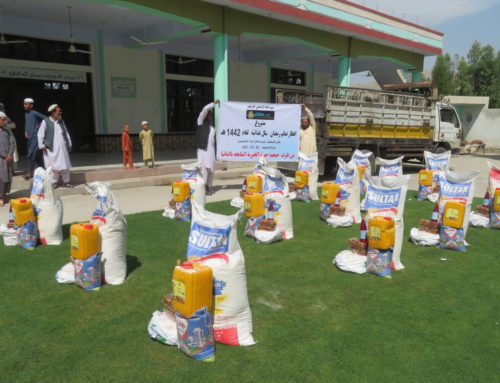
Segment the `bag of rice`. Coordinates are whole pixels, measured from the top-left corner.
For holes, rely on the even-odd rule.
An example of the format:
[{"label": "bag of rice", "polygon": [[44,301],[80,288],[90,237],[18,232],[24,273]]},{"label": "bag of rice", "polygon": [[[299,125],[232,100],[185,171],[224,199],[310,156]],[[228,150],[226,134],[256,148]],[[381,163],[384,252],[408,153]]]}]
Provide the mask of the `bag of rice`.
[{"label": "bag of rice", "polygon": [[474,192],[475,180],[480,173],[476,171],[464,173],[454,172],[447,170],[440,170],[438,174],[440,194],[439,199],[439,209],[441,226],[440,237],[440,247],[463,251],[465,251],[465,239],[467,231]]},{"label": "bag of rice", "polygon": [[353,162],[346,163],[342,158],[338,157],[337,160],[338,166],[338,170],[335,183],[340,185],[341,197],[340,207],[345,209],[345,214],[351,216],[353,221],[356,223],[361,223],[360,204],[360,193],[359,191],[360,185],[357,165]]},{"label": "bag of rice", "polygon": [[318,174],[318,153],[306,154],[299,151],[299,156],[298,171],[304,171],[309,173],[308,184],[309,193],[310,199],[314,200],[318,200],[317,186]]},{"label": "bag of rice", "polygon": [[221,343],[248,346],[255,344],[252,334],[252,317],[248,300],[245,264],[245,260],[237,238],[236,225],[242,213],[241,209],[233,215],[228,216],[209,212],[193,201],[191,227],[188,243],[187,255],[188,261],[195,261],[211,267],[213,272],[214,284],[214,294],[215,304],[213,328],[215,341]]},{"label": "bag of rice", "polygon": [[36,247],[37,243],[37,228],[35,222],[30,220],[25,222],[23,226],[17,229],[17,242],[19,246],[25,249],[32,250]]},{"label": "bag of rice", "polygon": [[378,159],[380,163],[379,174],[380,177],[397,177],[403,175],[403,168],[402,163],[404,156],[401,156],[397,158],[390,160],[384,159],[379,157]]},{"label": "bag of rice", "polygon": [[500,229],[500,168],[496,167],[492,163],[488,162],[489,174],[488,186],[488,190],[490,198],[489,208],[490,212],[490,218],[489,227],[495,229]]},{"label": "bag of rice", "polygon": [[98,201],[97,206],[92,214],[91,223],[97,224],[101,236],[102,264],[102,272],[105,284],[116,285],[123,283],[126,277],[127,272],[126,253],[127,223],[108,184],[96,181],[86,185],[86,190]]},{"label": "bag of rice", "polygon": [[404,269],[400,259],[403,240],[404,228],[403,216],[407,190],[410,176],[406,175],[398,177],[373,177],[367,174],[365,178],[367,185],[367,189],[366,210],[369,215],[375,214],[384,216],[385,215],[389,216],[393,214],[395,222],[395,242],[392,257],[392,268],[396,270]]},{"label": "bag of rice", "polygon": [[438,172],[442,169],[448,169],[451,156],[451,151],[447,151],[439,154],[430,152],[428,151],[424,151],[425,165],[427,170],[431,170],[433,173],[433,180],[430,194],[427,195],[427,197],[430,201],[435,202],[439,199],[439,176]]}]

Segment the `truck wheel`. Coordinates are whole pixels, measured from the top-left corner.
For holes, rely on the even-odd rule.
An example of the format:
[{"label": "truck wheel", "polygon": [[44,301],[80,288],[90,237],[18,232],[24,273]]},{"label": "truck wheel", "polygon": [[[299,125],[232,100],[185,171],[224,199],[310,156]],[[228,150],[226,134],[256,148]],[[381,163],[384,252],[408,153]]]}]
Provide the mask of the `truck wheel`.
[{"label": "truck wheel", "polygon": [[326,177],[334,175],[336,175],[337,165],[337,158],[335,157],[329,157],[325,158],[324,172],[324,176]]}]

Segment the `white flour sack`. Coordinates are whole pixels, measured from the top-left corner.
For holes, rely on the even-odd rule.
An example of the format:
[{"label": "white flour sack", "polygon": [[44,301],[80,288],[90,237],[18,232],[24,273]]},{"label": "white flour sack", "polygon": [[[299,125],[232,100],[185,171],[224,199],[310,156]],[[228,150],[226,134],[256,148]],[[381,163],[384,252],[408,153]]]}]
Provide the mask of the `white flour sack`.
[{"label": "white flour sack", "polygon": [[468,226],[470,216],[472,201],[474,196],[475,180],[479,174],[479,171],[475,171],[463,173],[446,170],[441,170],[439,173],[440,194],[439,199],[439,210],[440,216],[442,218],[446,202],[451,201],[459,202],[465,205],[465,213],[462,227],[464,232],[463,237],[465,238]]},{"label": "white flour sack", "polygon": [[371,166],[369,158],[373,155],[370,151],[363,152],[363,151],[356,149],[352,155],[351,159],[358,167],[359,174],[360,180],[360,193],[363,194],[366,192],[366,185],[363,179],[365,174],[371,175]]},{"label": "white flour sack", "polygon": [[212,268],[213,274],[214,298],[215,302],[213,331],[215,341],[223,344],[249,346],[255,344],[252,334],[252,317],[248,300],[245,264],[245,259],[238,241],[236,229],[236,224],[242,213],[242,209],[233,215],[228,216],[209,212],[194,202],[192,208],[191,228],[188,242],[187,255],[188,260],[204,264]]},{"label": "white flour sack", "polygon": [[500,168],[496,167],[492,163],[488,162],[489,174],[488,186],[488,190],[490,197],[490,201],[489,205],[490,211],[490,216],[489,225],[491,228],[500,229],[500,211],[498,211],[498,205],[500,205],[498,199],[498,195],[499,194],[495,195],[496,190],[500,188]]},{"label": "white flour sack", "polygon": [[404,156],[402,156],[395,159],[390,160],[379,158],[378,159],[380,163],[379,174],[380,177],[397,177],[403,175],[403,170],[402,163]]},{"label": "white flour sack", "polygon": [[102,255],[101,260],[103,269],[104,282],[111,285],[117,285],[123,283],[127,275],[126,251],[127,223],[110,189],[110,185],[96,181],[86,185],[86,190],[98,201],[96,209],[94,211],[90,222],[98,225],[101,238],[101,247]]},{"label": "white flour sack", "polygon": [[272,204],[274,211],[274,218],[277,223],[277,231],[281,233],[282,236],[285,240],[293,238],[293,219],[291,202],[289,196],[285,196],[281,193],[277,192],[271,193],[264,193],[265,203],[265,213],[267,218],[269,214],[270,201],[274,202]]},{"label": "white flour sack", "polygon": [[264,169],[267,167],[267,159],[266,161],[265,157],[261,156],[258,161],[253,170],[253,174],[258,176],[264,179],[266,175],[266,173]]},{"label": "white flour sack", "polygon": [[392,268],[396,270],[404,269],[400,259],[403,240],[404,228],[403,216],[408,183],[410,176],[406,175],[398,177],[373,177],[367,174],[365,178],[367,185],[366,209],[369,216],[379,215],[386,216],[394,216],[395,220],[395,241],[393,255],[393,261]]},{"label": "white flour sack", "polygon": [[308,155],[299,151],[299,159],[298,170],[304,171],[309,173],[309,180],[308,182],[310,198],[313,200],[318,200],[317,186],[318,174],[318,153],[316,152]]},{"label": "white flour sack", "polygon": [[190,184],[191,194],[191,200],[195,200],[198,204],[204,207],[206,200],[206,195],[205,182],[201,173],[201,162],[196,162],[194,163],[181,165],[181,167],[184,171],[182,178]]},{"label": "white flour sack", "polygon": [[52,186],[51,177],[52,172],[50,167],[46,170],[40,167],[35,170],[33,181],[33,185],[30,198],[34,207],[38,226],[40,241],[43,245],[58,245],[62,243],[63,237],[62,231],[63,209],[63,204],[58,194],[55,193]]},{"label": "white flour sack", "polygon": [[433,180],[430,194],[428,194],[428,199],[432,201],[432,202],[436,202],[439,196],[439,176],[438,172],[442,169],[448,169],[451,156],[451,151],[447,151],[443,153],[438,154],[427,151],[424,151],[425,165],[427,170],[431,170],[433,173]]},{"label": "white flour sack", "polygon": [[355,223],[361,223],[360,204],[360,185],[358,169],[357,165],[352,161],[346,163],[342,158],[337,157],[338,170],[335,183],[340,185],[341,193],[341,199],[340,206],[345,208],[345,214],[351,216]]},{"label": "white flour sack", "polygon": [[263,193],[279,193],[285,196],[288,196],[289,192],[288,182],[285,176],[277,169],[268,167],[261,168],[264,171],[265,175],[263,187]]}]

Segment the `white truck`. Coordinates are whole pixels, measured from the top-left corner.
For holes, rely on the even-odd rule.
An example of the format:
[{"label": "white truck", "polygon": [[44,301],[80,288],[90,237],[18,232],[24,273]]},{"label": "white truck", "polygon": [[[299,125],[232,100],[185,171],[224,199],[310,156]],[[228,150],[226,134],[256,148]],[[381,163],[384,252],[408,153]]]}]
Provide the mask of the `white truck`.
[{"label": "white truck", "polygon": [[[417,85],[420,92],[425,94],[400,92],[397,85],[390,85],[390,90],[385,89],[381,91],[368,89],[327,86],[324,94],[318,94],[286,90],[276,90],[276,103],[295,103],[306,104],[315,116],[317,124],[317,137],[320,174],[329,174],[335,166],[337,157],[348,159],[356,149],[371,151],[376,156],[388,159],[404,155],[406,160],[413,159],[423,160],[423,152],[426,150],[438,153],[448,150],[459,150],[462,136],[462,128],[454,106],[437,101],[437,89],[429,83],[402,84],[403,89],[414,89]],[[280,167],[288,168],[285,164],[279,163]],[[375,158],[371,158],[372,165],[375,165]]]}]

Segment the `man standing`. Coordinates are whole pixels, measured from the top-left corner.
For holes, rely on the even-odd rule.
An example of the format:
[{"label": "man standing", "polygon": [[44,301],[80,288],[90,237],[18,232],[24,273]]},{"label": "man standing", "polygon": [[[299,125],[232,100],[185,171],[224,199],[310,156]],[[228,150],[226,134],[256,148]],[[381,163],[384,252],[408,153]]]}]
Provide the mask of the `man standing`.
[{"label": "man standing", "polygon": [[48,109],[50,116],[44,119],[38,131],[38,146],[43,152],[44,163],[46,168],[52,167],[52,183],[54,188],[58,188],[59,176],[62,176],[63,186],[71,189],[70,178],[70,171],[71,165],[69,155],[72,145],[70,137],[65,124],[61,117],[62,115],[62,110],[57,104],[53,104]]},{"label": "man standing", "polygon": [[141,124],[143,129],[139,134],[139,138],[142,144],[143,154],[143,159],[146,168],[150,159],[152,162],[152,167],[155,168],[154,157],[154,148],[153,141],[154,133],[148,129],[148,122],[143,120]]},{"label": "man standing", "polygon": [[[17,165],[19,158],[17,148],[17,144],[15,138],[15,136],[12,130],[16,128],[16,124],[6,115],[7,122],[5,126],[6,129],[10,132],[14,139],[15,147],[13,157],[13,162],[12,167],[14,171],[17,170]],[[6,113],[4,104],[0,102],[0,112]]]},{"label": "man standing", "polygon": [[307,108],[305,104],[302,104],[302,109],[305,111],[306,115],[301,118],[301,125],[299,147],[299,151],[305,154],[312,154],[317,152],[316,137],[316,125],[313,113]]},{"label": "man standing", "polygon": [[6,196],[10,191],[13,172],[12,167],[14,148],[15,150],[15,142],[13,137],[6,127],[7,121],[7,117],[4,112],[0,112],[0,207],[5,205],[6,200]]},{"label": "man standing", "polygon": [[25,121],[25,137],[28,141],[27,158],[28,156],[28,172],[23,176],[26,180],[33,177],[33,172],[36,166],[44,166],[40,161],[40,151],[38,145],[38,139],[37,135],[39,126],[46,117],[32,108],[34,108],[34,100],[31,98],[24,99]]},{"label": "man standing", "polygon": [[213,185],[213,181],[215,168],[215,132],[213,110],[214,106],[219,103],[219,100],[215,100],[214,102],[206,105],[200,113],[197,122],[198,127],[196,131],[195,140],[197,151],[197,159],[202,165],[202,172],[206,187],[206,194],[209,195],[213,194],[210,187]]}]

